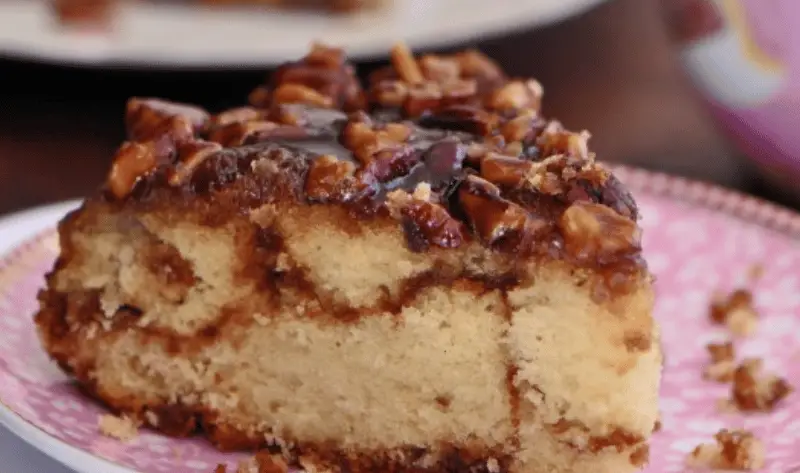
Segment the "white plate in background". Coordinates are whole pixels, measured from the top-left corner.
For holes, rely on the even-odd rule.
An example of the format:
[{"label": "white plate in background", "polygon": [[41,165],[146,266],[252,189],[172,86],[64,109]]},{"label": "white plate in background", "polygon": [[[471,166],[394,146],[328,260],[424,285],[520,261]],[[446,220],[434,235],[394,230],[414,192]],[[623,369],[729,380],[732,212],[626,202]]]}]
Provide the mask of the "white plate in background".
[{"label": "white plate in background", "polygon": [[312,40],[320,40],[345,48],[353,59],[379,58],[384,55],[395,41],[404,40],[417,49],[474,42],[479,37],[506,33],[515,29],[542,26],[582,12],[606,0],[389,0],[387,7],[350,15],[330,16],[312,12],[289,12],[263,7],[230,7],[211,9],[188,4],[156,4],[136,1],[125,5],[118,16],[118,25],[112,34],[92,34],[65,30],[57,25],[48,8],[49,0],[0,0],[0,56],[60,64],[99,67],[228,68],[269,66],[303,55]]}]

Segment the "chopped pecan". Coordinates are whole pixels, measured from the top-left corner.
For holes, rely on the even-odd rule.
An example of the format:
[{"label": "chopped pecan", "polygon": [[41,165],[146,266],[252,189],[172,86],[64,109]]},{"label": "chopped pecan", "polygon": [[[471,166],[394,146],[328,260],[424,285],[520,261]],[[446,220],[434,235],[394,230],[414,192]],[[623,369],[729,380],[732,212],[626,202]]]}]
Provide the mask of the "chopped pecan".
[{"label": "chopped pecan", "polygon": [[360,121],[350,120],[342,132],[342,139],[344,146],[348,148],[361,163],[366,165],[372,161],[374,156],[380,151],[389,150],[397,150],[402,148],[401,144],[409,138],[411,131],[406,125],[400,124],[390,124],[381,129],[375,129],[371,124]]},{"label": "chopped pecan", "polygon": [[146,143],[128,142],[123,143],[114,158],[107,180],[107,184],[113,196],[120,199],[125,197],[131,192],[138,181],[155,169],[158,163],[159,155],[156,143],[151,141]]},{"label": "chopped pecan", "polygon": [[303,85],[291,83],[287,83],[279,86],[273,93],[273,103],[278,104],[284,104],[299,103],[311,105],[324,108],[329,108],[333,106],[333,100],[329,97],[324,95],[312,88]]},{"label": "chopped pecan", "polygon": [[559,220],[558,224],[565,242],[565,248],[569,254],[580,260],[596,260],[600,262],[618,255],[634,251],[640,249],[640,241],[641,231],[634,221],[620,215],[613,210],[605,206],[589,202],[575,202],[564,212]]},{"label": "chopped pecan", "polygon": [[758,317],[758,312],[755,310],[752,293],[744,289],[738,289],[726,296],[723,294],[715,294],[709,306],[709,316],[712,322],[718,324],[726,324],[733,333],[740,336],[746,336],[752,334],[756,329]]},{"label": "chopped pecan", "polygon": [[415,84],[423,81],[424,77],[416,60],[407,46],[402,43],[398,43],[391,49],[391,60],[395,70],[402,80],[410,84]]},{"label": "chopped pecan", "polygon": [[334,155],[323,155],[314,160],[311,165],[306,179],[305,192],[309,199],[316,202],[326,202],[334,200],[346,201],[355,194],[358,187],[357,182],[354,178],[356,167],[354,163],[337,159]]},{"label": "chopped pecan", "polygon": [[246,122],[235,122],[212,129],[208,136],[209,141],[215,142],[227,147],[239,146],[243,145],[250,136],[256,133],[266,131],[270,131],[280,126],[274,122],[261,120]]},{"label": "chopped pecan", "polygon": [[430,115],[420,119],[421,126],[436,128],[455,130],[485,136],[489,135],[494,132],[499,120],[497,116],[475,106],[465,105],[453,105],[443,108]]},{"label": "chopped pecan", "polygon": [[470,174],[459,188],[458,195],[459,201],[469,221],[482,240],[489,244],[493,244],[506,237],[513,237],[522,238],[527,231],[534,231],[535,222],[525,209],[501,197],[500,189],[485,179]]},{"label": "chopped pecan", "polygon": [[762,363],[760,359],[746,359],[735,371],[733,375],[732,395],[731,399],[738,409],[742,411],[771,411],[782,400],[792,392],[792,388],[785,380],[773,375],[760,376],[762,369]]},{"label": "chopped pecan", "polygon": [[313,43],[310,51],[305,58],[305,62],[309,64],[309,65],[318,66],[328,69],[340,69],[346,65],[346,57],[343,49],[331,47],[321,43],[316,42]]},{"label": "chopped pecan", "polygon": [[169,184],[173,186],[179,186],[189,181],[195,169],[207,158],[222,149],[222,146],[217,143],[202,141],[194,141],[181,144],[177,150],[179,161],[168,177]]},{"label": "chopped pecan", "polygon": [[535,133],[541,126],[542,120],[535,111],[527,110],[516,117],[503,124],[500,130],[505,139],[510,142],[520,142],[528,138],[531,133]]},{"label": "chopped pecan", "polygon": [[157,138],[163,134],[180,130],[182,136],[188,133],[188,139],[201,131],[206,127],[210,117],[208,113],[199,107],[151,98],[141,98],[135,97],[128,100],[126,108],[126,128],[129,139],[136,141],[145,141]]},{"label": "chopped pecan", "polygon": [[464,236],[461,223],[450,215],[444,207],[439,204],[429,201],[432,197],[430,186],[426,184],[419,184],[411,195],[403,190],[397,190],[390,192],[387,196],[387,204],[392,216],[401,222],[405,231],[409,246],[413,251],[422,251],[433,245],[445,248],[458,247],[464,240]]},{"label": "chopped pecan", "polygon": [[413,166],[420,162],[422,157],[420,152],[409,146],[398,145],[378,150],[371,157],[358,174],[368,181],[387,182],[407,174]]},{"label": "chopped pecan", "polygon": [[500,111],[525,109],[537,111],[539,110],[543,93],[541,85],[536,80],[528,80],[524,81],[518,80],[516,81],[511,81],[492,93],[488,98],[486,105],[491,109]]},{"label": "chopped pecan", "polygon": [[710,355],[713,364],[724,361],[733,361],[735,357],[734,347],[732,342],[729,341],[724,343],[714,343],[708,344],[706,348]]},{"label": "chopped pecan", "polygon": [[430,81],[424,82],[420,81],[412,84],[409,89],[407,98],[403,106],[405,114],[410,117],[416,117],[422,115],[426,112],[437,109],[441,106],[443,98],[443,92],[440,84]]},{"label": "chopped pecan", "polygon": [[380,105],[386,107],[399,108],[403,106],[407,99],[409,94],[409,89],[407,84],[401,81],[387,80],[375,84],[371,89],[371,95],[373,100]]},{"label": "chopped pecan", "polygon": [[584,160],[590,160],[592,157],[588,150],[588,141],[591,135],[585,131],[578,133],[571,132],[564,129],[559,122],[552,121],[546,126],[537,139],[536,143],[540,150],[541,157],[546,157],[556,155],[566,155],[578,158]]},{"label": "chopped pecan", "polygon": [[425,55],[418,61],[425,79],[441,83],[446,83],[458,80],[461,76],[461,65],[457,59],[453,57],[445,57],[433,55]]},{"label": "chopped pecan", "polygon": [[264,111],[253,107],[244,106],[226,110],[215,115],[210,120],[210,126],[213,127],[225,126],[233,123],[246,122],[264,119],[265,115]]},{"label": "chopped pecan", "polygon": [[763,467],[765,459],[765,452],[763,444],[752,433],[745,431],[731,431],[723,429],[715,435],[716,443],[703,444],[698,446],[691,452],[686,460],[687,466],[692,468],[749,471],[757,470]]},{"label": "chopped pecan", "polygon": [[524,161],[514,157],[501,155],[494,153],[489,153],[480,163],[481,176],[493,184],[507,186],[519,186],[525,182],[534,165],[528,161]]},{"label": "chopped pecan", "polygon": [[461,52],[455,55],[455,59],[459,62],[462,77],[476,78],[485,83],[494,84],[503,80],[505,76],[499,65],[493,60],[481,52],[473,49]]}]

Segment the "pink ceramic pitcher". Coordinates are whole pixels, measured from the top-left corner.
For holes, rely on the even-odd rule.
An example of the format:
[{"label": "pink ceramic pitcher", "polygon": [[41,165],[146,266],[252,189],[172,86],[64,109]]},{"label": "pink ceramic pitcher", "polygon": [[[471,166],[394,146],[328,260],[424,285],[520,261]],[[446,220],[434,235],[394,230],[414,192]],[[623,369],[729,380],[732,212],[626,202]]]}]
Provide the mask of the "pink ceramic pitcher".
[{"label": "pink ceramic pitcher", "polygon": [[800,198],[800,0],[663,0],[670,13],[669,18],[681,45],[681,58],[689,75],[710,106],[714,115],[744,152],[751,157],[771,180]]}]

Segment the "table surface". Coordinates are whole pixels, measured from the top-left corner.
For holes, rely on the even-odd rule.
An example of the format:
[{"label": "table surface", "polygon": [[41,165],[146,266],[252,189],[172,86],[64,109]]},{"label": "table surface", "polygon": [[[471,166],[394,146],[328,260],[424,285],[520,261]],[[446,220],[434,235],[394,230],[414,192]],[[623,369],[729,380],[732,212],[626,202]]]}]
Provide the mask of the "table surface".
[{"label": "table surface", "polygon": [[[714,125],[683,76],[667,34],[657,0],[612,0],[588,13],[551,27],[479,43],[479,47],[500,61],[514,75],[535,75],[545,87],[544,110],[548,116],[559,117],[568,128],[592,130],[592,147],[602,159],[658,169],[718,183],[753,193],[762,190],[754,173]],[[249,90],[263,79],[265,71],[209,72],[131,71],[81,70],[0,60],[0,76],[5,84],[0,92],[0,214],[46,203],[88,194],[103,180],[110,157],[123,137],[122,113],[126,97],[133,95],[166,97],[175,100],[196,102],[215,110],[242,102]],[[0,461],[4,471],[61,473],[66,471],[0,429]]]}]

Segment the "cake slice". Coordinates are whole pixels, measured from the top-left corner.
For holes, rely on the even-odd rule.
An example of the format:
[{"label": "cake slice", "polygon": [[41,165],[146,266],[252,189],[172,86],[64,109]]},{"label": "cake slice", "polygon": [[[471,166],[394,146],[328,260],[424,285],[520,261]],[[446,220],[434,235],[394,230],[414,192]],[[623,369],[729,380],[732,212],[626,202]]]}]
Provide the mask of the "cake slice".
[{"label": "cake slice", "polygon": [[588,133],[573,133],[540,115],[541,86],[533,80],[509,79],[492,61],[475,51],[416,59],[401,45],[393,51],[391,67],[375,72],[363,87],[339,50],[316,45],[306,58],[282,67],[250,96],[251,105],[212,114],[197,107],[153,99],[131,98],[127,110],[128,141],[120,147],[103,188],[59,224],[61,252],[42,292],[36,321],[44,348],[88,392],[116,412],[172,436],[202,434],[222,450],[273,449],[290,464],[315,471],[617,473],[635,471],[648,460],[648,439],[656,425],[661,356],[652,311],[651,279],[641,255],[637,208],[627,191],[587,148]]}]

